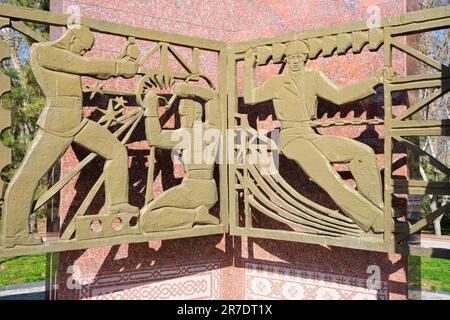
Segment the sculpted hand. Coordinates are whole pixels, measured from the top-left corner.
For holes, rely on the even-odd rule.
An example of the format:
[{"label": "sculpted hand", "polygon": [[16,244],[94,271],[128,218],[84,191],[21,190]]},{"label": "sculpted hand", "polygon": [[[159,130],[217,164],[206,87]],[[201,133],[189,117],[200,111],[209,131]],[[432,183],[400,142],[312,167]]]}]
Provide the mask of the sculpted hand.
[{"label": "sculpted hand", "polygon": [[161,98],[154,92],[152,91],[148,91],[150,92],[146,93],[144,98],[142,107],[145,109],[144,114],[145,116],[149,116],[158,117],[159,98]]},{"label": "sculpted hand", "polygon": [[115,74],[98,74],[94,76],[97,78],[103,80],[105,80],[115,76]]},{"label": "sculpted hand", "polygon": [[378,70],[375,77],[376,77],[379,84],[383,83],[386,80],[390,81],[394,79],[396,75],[395,71],[390,67],[383,67]]},{"label": "sculpted hand", "polygon": [[138,64],[131,62],[125,61],[121,60],[123,61],[117,61],[116,64],[116,74],[117,76],[121,76],[125,78],[131,78],[137,74],[138,70]]},{"label": "sculpted hand", "polygon": [[252,68],[256,67],[256,63],[257,59],[256,54],[254,50],[250,48],[250,49],[247,50],[245,54],[245,67],[248,68]]}]

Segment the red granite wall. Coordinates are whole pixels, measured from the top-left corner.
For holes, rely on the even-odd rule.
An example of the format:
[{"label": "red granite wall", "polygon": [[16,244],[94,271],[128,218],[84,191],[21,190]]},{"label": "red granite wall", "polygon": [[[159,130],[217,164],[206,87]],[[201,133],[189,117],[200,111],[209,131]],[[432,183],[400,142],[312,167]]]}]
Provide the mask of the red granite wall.
[{"label": "red granite wall", "polygon": [[[270,240],[253,239],[217,235],[205,237],[151,242],[61,253],[59,299],[109,299],[114,298],[137,299],[219,299],[250,299],[257,298],[280,299],[406,299],[406,259],[398,255]],[[368,6],[378,6],[383,16],[405,13],[408,0],[397,1],[381,0],[283,0],[273,1],[265,0],[245,1],[233,0],[117,1],[82,0],[78,1],[52,0],[52,10],[67,12],[72,5],[80,9],[81,15],[158,30],[231,42],[269,36],[287,32],[335,25],[368,18]],[[366,51],[361,54],[319,59],[311,63],[327,73],[329,77],[341,85],[366,78],[374,73],[383,63],[382,51],[375,54]],[[345,118],[382,116],[380,100],[373,98],[339,110],[330,106],[323,106],[321,116],[325,118]],[[321,132],[352,137],[371,145],[378,155],[380,168],[383,166],[383,130],[363,127],[330,128]],[[67,185],[62,194],[60,211],[63,216],[79,204],[81,191],[92,185],[92,179],[82,179]],[[92,55],[113,56],[119,52],[122,44],[100,36]],[[130,164],[136,173],[145,170],[145,161],[136,162],[146,151],[144,142],[133,144],[130,149]],[[367,288],[368,268],[375,265],[381,269],[382,287],[377,290]],[[83,154],[83,150],[74,149],[67,152],[61,164],[61,175],[65,174]],[[406,175],[403,157],[400,150],[394,158],[398,163],[395,175]],[[406,74],[406,60],[401,54],[394,57],[398,73]],[[131,201],[140,202],[136,197],[137,187],[131,185]],[[91,165],[91,172],[97,172],[101,167],[101,163]],[[117,82],[115,86],[129,88],[134,84]],[[74,277],[82,287],[71,286]],[[143,177],[131,175],[131,181],[138,181]],[[68,266],[75,266],[75,276],[68,270]],[[298,174],[297,168],[291,175]]]}]

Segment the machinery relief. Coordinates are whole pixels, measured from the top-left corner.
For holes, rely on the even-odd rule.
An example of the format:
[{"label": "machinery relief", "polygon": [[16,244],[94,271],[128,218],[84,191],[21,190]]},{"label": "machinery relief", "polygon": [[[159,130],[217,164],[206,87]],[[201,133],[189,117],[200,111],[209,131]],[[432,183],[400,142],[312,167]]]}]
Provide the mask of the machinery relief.
[{"label": "machinery relief", "polygon": [[[78,249],[115,244],[226,233],[238,236],[248,236],[341,246],[371,250],[429,255],[435,252],[407,244],[406,240],[448,209],[448,204],[419,221],[410,221],[392,205],[393,194],[411,194],[410,184],[423,195],[432,186],[433,192],[448,193],[448,185],[443,182],[408,181],[408,185],[392,178],[392,152],[394,140],[420,153],[420,149],[405,137],[424,135],[448,135],[448,123],[408,119],[431,101],[420,101],[398,118],[392,115],[392,92],[429,87],[439,87],[441,96],[448,92],[448,69],[398,40],[403,34],[444,28],[450,24],[448,8],[412,13],[386,20],[380,29],[369,29],[362,23],[353,25],[232,44],[162,33],[148,35],[144,29],[82,19],[80,25],[68,25],[59,40],[46,41],[16,21],[38,21],[63,27],[61,16],[1,4],[3,26],[26,34],[36,41],[31,47],[29,61],[33,73],[45,97],[45,106],[38,120],[36,134],[20,166],[3,194],[0,255],[12,255]],[[90,164],[100,158],[104,160],[102,171],[72,215],[64,217],[57,239],[43,241],[32,225],[30,217]],[[309,66],[309,61],[320,56],[344,55],[351,47],[357,55],[368,43],[370,51],[384,50],[384,66],[369,78],[345,87],[338,87],[321,69]],[[326,123],[317,121],[318,99],[324,100],[338,106],[373,96],[378,87],[384,90],[384,118],[337,120]],[[330,126],[352,126],[356,125],[384,126],[384,178],[373,148],[352,138],[319,133],[318,128]],[[302,172],[337,206],[337,211],[313,200],[292,185],[274,160],[276,154],[295,165],[295,172]],[[80,147],[89,153],[80,162],[35,200],[38,182],[61,158],[70,146]],[[138,205],[130,193],[129,144],[138,143],[147,150],[146,182],[139,192],[143,199]],[[400,76],[393,71],[392,52],[395,48],[437,69],[434,75]],[[97,57],[93,51],[97,33],[126,38],[126,43],[116,58]],[[279,123],[278,136],[263,134],[248,118],[248,109],[258,116],[263,104],[272,104],[274,116]],[[165,187],[160,169],[174,158],[180,159],[176,169],[182,173],[177,183]],[[255,70],[270,65],[282,65],[279,73],[258,85]],[[356,186],[345,184],[334,164],[347,164]],[[95,108],[99,117],[85,116],[86,101],[103,100],[104,106]],[[135,87],[134,92],[110,87],[109,79],[123,79],[119,83]],[[90,207],[104,186],[104,203],[96,213]],[[241,101],[239,97],[237,65],[241,62],[243,66]],[[255,217],[265,217],[281,229],[264,227]],[[0,78],[0,94],[9,91],[9,79]],[[9,127],[9,115],[2,109],[2,129]],[[0,160],[4,166],[10,156],[3,146]],[[1,44],[1,59],[8,58],[8,48]],[[204,52],[214,55],[218,63],[212,68],[211,56],[202,56]],[[437,166],[448,173],[448,167],[441,163]],[[171,155],[157,159],[161,152]]]}]

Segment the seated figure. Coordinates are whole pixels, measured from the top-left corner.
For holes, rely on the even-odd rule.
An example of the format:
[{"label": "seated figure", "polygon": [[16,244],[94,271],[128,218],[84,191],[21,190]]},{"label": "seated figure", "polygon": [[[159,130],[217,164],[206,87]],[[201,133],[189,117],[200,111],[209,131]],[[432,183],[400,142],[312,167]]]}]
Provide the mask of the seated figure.
[{"label": "seated figure", "polygon": [[[141,229],[145,233],[168,230],[191,228],[196,225],[218,225],[220,220],[209,213],[209,209],[215,205],[218,200],[216,183],[213,178],[214,164],[220,137],[220,114],[218,94],[213,90],[185,84],[180,84],[174,87],[174,93],[181,98],[179,108],[181,127],[175,130],[162,130],[158,116],[159,96],[152,92],[147,93],[143,101],[147,139],[150,146],[166,149],[181,151],[185,174],[181,184],[167,190],[150,202],[141,210],[140,221]],[[193,131],[197,130],[204,133],[208,130],[213,133],[212,141],[207,141]],[[203,109],[201,104],[192,99],[199,99],[205,100],[205,122],[202,122]],[[209,158],[205,160],[205,151],[208,151]],[[182,142],[178,141],[181,136]]]}]

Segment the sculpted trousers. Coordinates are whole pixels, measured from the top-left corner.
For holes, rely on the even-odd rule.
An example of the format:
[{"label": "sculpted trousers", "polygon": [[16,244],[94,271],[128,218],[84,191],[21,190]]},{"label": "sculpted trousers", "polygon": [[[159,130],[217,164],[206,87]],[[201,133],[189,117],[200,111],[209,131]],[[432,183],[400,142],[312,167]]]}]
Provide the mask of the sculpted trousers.
[{"label": "sculpted trousers", "polygon": [[5,194],[2,218],[2,238],[13,238],[25,236],[29,233],[29,216],[32,211],[33,198],[40,179],[45,175],[52,166],[63,154],[72,142],[82,146],[89,150],[98,154],[106,160],[104,167],[106,204],[110,206],[119,203],[128,202],[128,158],[126,148],[105,128],[93,121],[89,121],[74,137],[62,137],[47,132],[41,129],[37,130],[35,137],[16,174],[11,181]]},{"label": "sculpted trousers", "polygon": [[171,188],[160,194],[141,211],[141,226],[144,232],[149,232],[165,230],[172,230],[191,227],[195,221],[196,211],[199,207],[203,207],[208,211],[217,202],[218,198],[215,180],[201,180],[184,178],[181,184]]},{"label": "sculpted trousers", "polygon": [[[375,154],[371,148],[361,143],[348,138],[335,136],[324,136],[316,134],[309,134],[307,138],[299,136],[282,147],[282,153],[288,158],[294,160],[315,183],[325,190],[346,215],[351,219],[366,232],[372,227],[379,232],[383,229],[383,206],[380,175],[377,167]],[[357,185],[358,191],[345,184],[331,163],[348,163]]]}]

